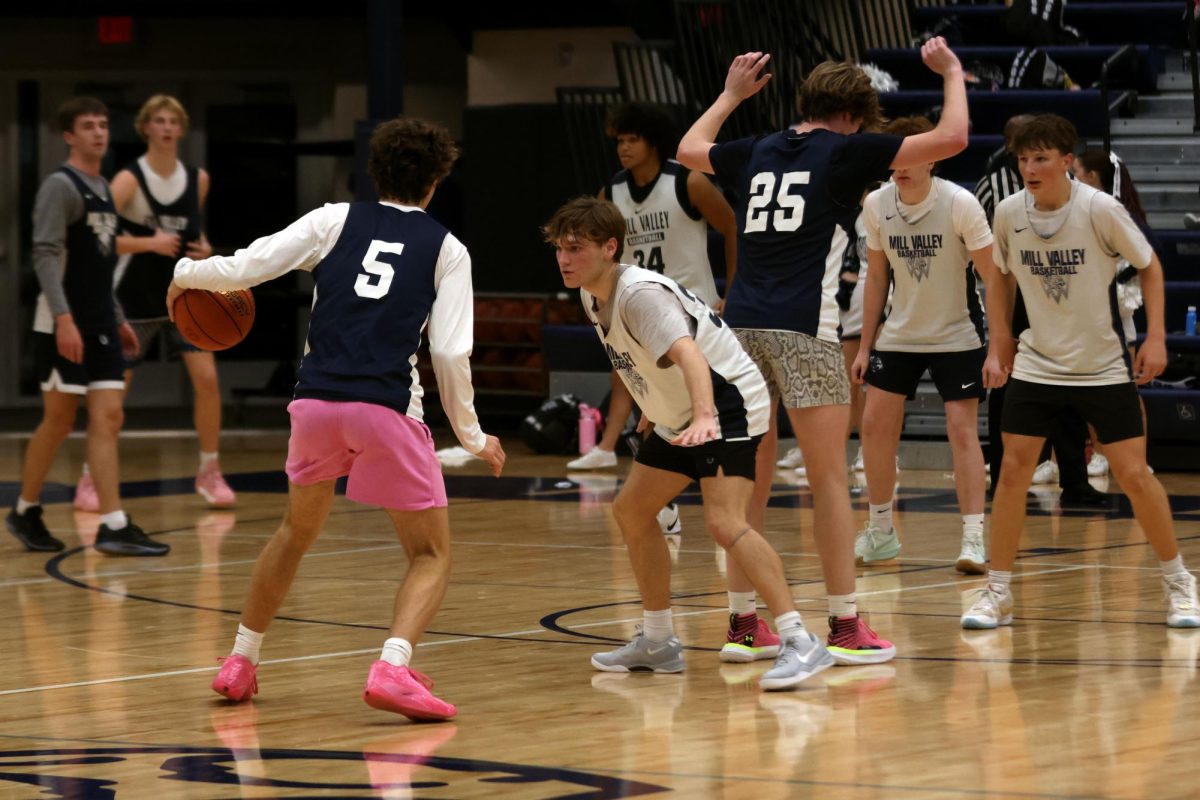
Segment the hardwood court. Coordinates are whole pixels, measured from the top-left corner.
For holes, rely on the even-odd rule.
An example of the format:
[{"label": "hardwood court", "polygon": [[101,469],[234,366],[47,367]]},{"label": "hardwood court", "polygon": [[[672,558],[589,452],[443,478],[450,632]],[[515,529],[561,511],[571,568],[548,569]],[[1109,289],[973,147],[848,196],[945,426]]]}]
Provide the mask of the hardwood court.
[{"label": "hardwood court", "polygon": [[[769,664],[726,665],[715,657],[727,624],[721,559],[702,530],[699,505],[686,505],[675,577],[677,626],[690,651],[683,676],[618,675],[593,672],[588,655],[628,636],[640,617],[635,588],[609,507],[615,476],[563,474],[564,459],[522,455],[515,440],[505,479],[486,478],[481,464],[447,470],[457,563],[445,604],[413,661],[461,711],[454,723],[418,725],[367,707],[360,698],[367,669],[381,646],[403,557],[383,514],[340,499],[265,644],[257,699],[234,706],[209,690],[219,657],[228,653],[253,560],[281,516],[284,435],[227,438],[222,463],[241,499],[235,512],[210,512],[190,490],[195,446],[190,437],[122,441],[128,508],[138,523],[174,546],[164,559],[111,559],[85,548],[98,521],[69,507],[83,442],[73,438],[51,476],[47,522],[69,545],[58,557],[26,553],[4,533],[0,593],[8,622],[0,639],[0,798],[265,798],[269,797],[526,798],[669,796],[688,798],[1195,797],[1200,715],[1196,686],[1200,631],[1168,631],[1156,562],[1124,504],[1108,513],[1048,514],[1034,500],[1016,580],[1016,624],[992,633],[959,629],[960,594],[982,583],[955,573],[959,524],[951,482],[943,472],[902,471],[899,522],[904,546],[901,561],[862,572],[859,601],[880,633],[896,642],[900,656],[889,665],[828,670],[795,692],[763,694],[754,683]],[[780,482],[767,520],[809,628],[825,636],[824,604],[806,489]],[[1176,511],[1185,562],[1200,568],[1200,483],[1194,475],[1163,475]],[[24,442],[0,440],[0,489],[10,503]]]}]

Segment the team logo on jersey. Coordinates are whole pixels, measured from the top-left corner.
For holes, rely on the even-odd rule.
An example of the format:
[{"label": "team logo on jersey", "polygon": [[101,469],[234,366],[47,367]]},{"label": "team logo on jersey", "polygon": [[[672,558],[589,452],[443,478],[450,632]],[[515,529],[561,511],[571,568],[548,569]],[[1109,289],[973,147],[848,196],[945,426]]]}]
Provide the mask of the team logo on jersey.
[{"label": "team logo on jersey", "polygon": [[1078,273],[1078,267],[1086,261],[1086,247],[1055,250],[1020,250],[1020,264],[1029,268],[1030,274],[1040,278],[1046,296],[1058,303],[1069,297],[1070,276]]},{"label": "team logo on jersey", "polygon": [[614,369],[619,372],[631,392],[640,397],[645,397],[648,393],[648,386],[645,380],[637,371],[635,362],[630,353],[616,351],[611,344],[605,344],[606,353]]},{"label": "team logo on jersey", "polygon": [[929,276],[933,258],[936,257],[942,246],[943,234],[917,234],[912,236],[900,235],[888,235],[888,246],[899,258],[904,260],[909,274],[917,283]]},{"label": "team logo on jersey", "polygon": [[162,215],[158,217],[159,227],[170,232],[177,233],[185,231],[188,224],[188,217],[185,215]]},{"label": "team logo on jersey", "polygon": [[113,253],[114,241],[118,226],[118,219],[116,214],[112,212],[93,211],[86,214],[86,223],[96,237],[98,249],[101,255],[107,256]]}]

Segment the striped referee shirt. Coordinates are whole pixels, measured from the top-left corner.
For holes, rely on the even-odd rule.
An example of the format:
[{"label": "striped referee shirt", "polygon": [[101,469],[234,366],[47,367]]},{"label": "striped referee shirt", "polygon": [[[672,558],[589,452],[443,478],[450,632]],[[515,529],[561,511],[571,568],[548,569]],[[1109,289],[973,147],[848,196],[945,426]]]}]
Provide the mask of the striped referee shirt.
[{"label": "striped referee shirt", "polygon": [[993,223],[995,210],[1001,201],[1024,188],[1023,180],[1013,164],[1013,160],[1005,149],[1001,148],[989,158],[985,174],[976,185],[974,192],[976,198],[985,211],[989,225]]}]

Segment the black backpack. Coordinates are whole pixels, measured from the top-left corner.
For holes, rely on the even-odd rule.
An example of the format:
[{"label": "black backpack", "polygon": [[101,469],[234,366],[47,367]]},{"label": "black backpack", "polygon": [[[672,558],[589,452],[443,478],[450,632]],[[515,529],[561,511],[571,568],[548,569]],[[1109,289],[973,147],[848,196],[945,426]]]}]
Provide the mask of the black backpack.
[{"label": "black backpack", "polygon": [[578,449],[579,399],[570,393],[547,399],[539,408],[527,416],[519,425],[519,436],[535,453],[561,455],[572,454]]}]

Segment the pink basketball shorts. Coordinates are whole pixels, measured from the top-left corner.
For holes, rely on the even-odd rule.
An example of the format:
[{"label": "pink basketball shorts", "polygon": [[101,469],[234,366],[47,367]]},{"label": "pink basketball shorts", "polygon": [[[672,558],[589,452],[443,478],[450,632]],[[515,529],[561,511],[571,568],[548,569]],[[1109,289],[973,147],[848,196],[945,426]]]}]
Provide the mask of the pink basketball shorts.
[{"label": "pink basketball shorts", "polygon": [[349,475],[346,497],[356,502],[397,510],[417,510],[448,506],[445,485],[431,435],[424,424],[387,407],[362,402],[337,402],[305,398],[290,402],[291,427],[286,472],[289,480],[299,485],[308,485]]}]

